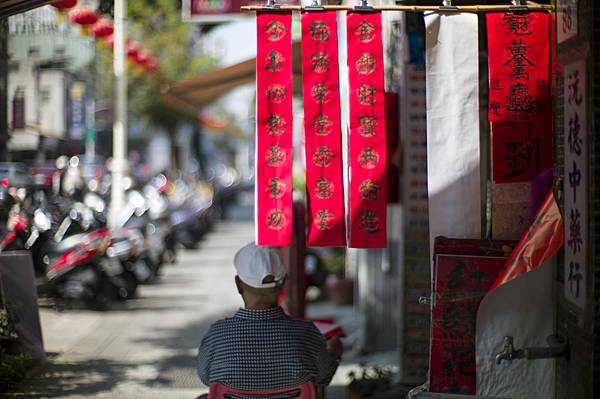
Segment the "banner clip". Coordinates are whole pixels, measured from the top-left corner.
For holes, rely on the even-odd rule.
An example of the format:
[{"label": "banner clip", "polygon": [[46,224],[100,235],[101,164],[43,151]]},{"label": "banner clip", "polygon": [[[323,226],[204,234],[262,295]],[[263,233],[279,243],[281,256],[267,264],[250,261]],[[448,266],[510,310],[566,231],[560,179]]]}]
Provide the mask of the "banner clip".
[{"label": "banner clip", "polygon": [[459,12],[459,11],[458,7],[454,6],[452,6],[452,1],[450,0],[443,0],[443,5],[439,7],[439,11],[442,12]]},{"label": "banner clip", "polygon": [[274,9],[279,9],[280,7],[280,5],[276,3],[276,0],[267,0],[267,2],[265,6],[265,8]]},{"label": "banner clip", "polygon": [[512,5],[513,6],[509,7],[509,11],[525,11],[529,10],[529,8],[524,0],[511,0]]},{"label": "banner clip", "polygon": [[368,0],[359,0],[359,2],[354,8],[354,10],[361,11],[372,11],[373,9],[373,7],[369,5]]},{"label": "banner clip", "polygon": [[322,5],[320,0],[312,0],[312,2],[309,6],[305,6],[304,9],[306,11],[324,11],[325,9]]}]

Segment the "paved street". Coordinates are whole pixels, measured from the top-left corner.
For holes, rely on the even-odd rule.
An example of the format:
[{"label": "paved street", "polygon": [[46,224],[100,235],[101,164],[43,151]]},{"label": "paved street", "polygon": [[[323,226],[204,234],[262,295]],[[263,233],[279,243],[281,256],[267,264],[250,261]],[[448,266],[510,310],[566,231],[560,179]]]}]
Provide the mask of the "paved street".
[{"label": "paved street", "polygon": [[177,265],[165,265],[163,277],[154,285],[140,287],[139,298],[126,303],[123,308],[106,312],[94,312],[82,310],[67,310],[61,313],[48,309],[41,310],[46,350],[57,354],[50,365],[36,378],[24,384],[18,392],[4,397],[31,398],[105,398],[148,399],[155,398],[192,399],[207,391],[196,376],[195,359],[197,348],[203,335],[212,322],[226,315],[230,315],[242,304],[233,284],[234,271],[232,262],[235,250],[253,239],[253,224],[248,222],[225,222],[218,225],[196,251],[180,251]]}]

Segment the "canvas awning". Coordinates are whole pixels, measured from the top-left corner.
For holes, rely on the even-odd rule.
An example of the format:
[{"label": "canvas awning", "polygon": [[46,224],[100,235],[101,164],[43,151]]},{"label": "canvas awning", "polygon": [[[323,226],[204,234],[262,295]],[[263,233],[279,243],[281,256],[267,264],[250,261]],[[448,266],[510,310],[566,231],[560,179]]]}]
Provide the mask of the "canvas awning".
[{"label": "canvas awning", "polygon": [[0,18],[4,18],[13,15],[21,13],[41,6],[48,4],[52,2],[52,0],[0,0]]},{"label": "canvas awning", "polygon": [[[204,106],[211,103],[220,97],[235,88],[255,81],[255,75],[256,57],[234,65],[206,72],[187,80],[173,84],[163,93],[163,99],[172,106],[195,112]],[[300,43],[298,42],[293,44],[293,69],[295,77],[301,77]],[[300,79],[294,79],[294,89],[295,91],[299,88]]]}]

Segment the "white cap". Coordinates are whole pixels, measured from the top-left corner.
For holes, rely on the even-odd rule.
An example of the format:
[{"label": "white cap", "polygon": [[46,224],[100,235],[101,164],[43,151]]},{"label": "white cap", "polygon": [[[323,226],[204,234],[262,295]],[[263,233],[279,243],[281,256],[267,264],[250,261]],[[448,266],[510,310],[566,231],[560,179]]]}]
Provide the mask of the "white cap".
[{"label": "white cap", "polygon": [[[286,274],[283,264],[279,255],[275,250],[268,247],[258,246],[254,243],[250,243],[238,250],[234,258],[234,265],[240,279],[246,284],[255,288],[271,288],[281,284]],[[263,283],[263,280],[268,276],[273,276],[274,282]]]}]

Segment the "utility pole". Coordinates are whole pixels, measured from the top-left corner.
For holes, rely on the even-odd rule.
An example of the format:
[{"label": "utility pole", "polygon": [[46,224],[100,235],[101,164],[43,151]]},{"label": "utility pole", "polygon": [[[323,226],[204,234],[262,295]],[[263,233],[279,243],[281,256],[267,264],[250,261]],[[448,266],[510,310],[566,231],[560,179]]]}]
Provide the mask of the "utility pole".
[{"label": "utility pole", "polygon": [[116,227],[118,223],[119,210],[123,209],[124,195],[124,187],[123,180],[126,169],[127,139],[127,84],[125,52],[125,24],[126,0],[114,0],[114,67],[115,89],[114,119],[113,126],[113,151],[112,174],[111,200],[109,214],[109,227]]}]

